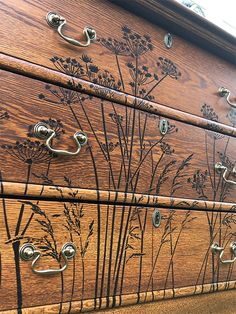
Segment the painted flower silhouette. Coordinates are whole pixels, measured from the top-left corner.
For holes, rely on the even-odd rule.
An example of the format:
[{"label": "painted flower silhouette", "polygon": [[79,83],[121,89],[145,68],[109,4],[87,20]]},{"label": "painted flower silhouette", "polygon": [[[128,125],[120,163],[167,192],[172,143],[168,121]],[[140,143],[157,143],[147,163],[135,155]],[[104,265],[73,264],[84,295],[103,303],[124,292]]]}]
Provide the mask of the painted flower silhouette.
[{"label": "painted flower silhouette", "polygon": [[188,178],[187,182],[191,184],[192,185],[192,189],[195,189],[198,195],[199,195],[203,198],[206,198],[204,194],[204,188],[206,187],[206,183],[208,176],[208,172],[206,169],[203,173],[201,170],[197,170],[193,175],[193,177],[192,178]]},{"label": "painted flower silhouette", "polygon": [[165,153],[167,155],[172,155],[174,152],[174,148],[173,150],[169,144],[165,142],[161,142],[160,146],[163,153]]},{"label": "painted flower silhouette", "polygon": [[201,109],[201,110],[203,117],[212,121],[218,122],[218,115],[217,115],[212,107],[206,104],[204,104]]},{"label": "painted flower silhouette", "polygon": [[120,90],[121,86],[121,82],[120,80],[116,81],[115,77],[107,70],[106,70],[99,72],[96,78],[95,78],[91,81],[95,84],[98,84],[112,89],[119,90]]},{"label": "painted flower silhouette", "polygon": [[71,76],[79,78],[83,77],[85,75],[85,71],[84,68],[79,61],[78,61],[74,58],[61,58],[57,56],[55,56],[51,58],[50,61],[52,61],[54,65],[59,71]]},{"label": "painted flower silhouette", "polygon": [[214,122],[210,123],[208,123],[208,128],[212,130],[211,131],[207,130],[206,131],[208,135],[216,140],[221,139],[225,136],[224,135],[220,133],[217,133],[221,131],[221,128],[217,123],[219,119],[217,115],[212,107],[206,104],[204,104],[201,109],[201,110],[203,117]]},{"label": "painted flower silhouette", "polygon": [[137,57],[142,55],[149,51],[153,50],[153,44],[151,43],[151,39],[149,35],[140,35],[137,33],[131,30],[128,26],[124,26],[123,28],[122,26],[123,37],[129,50],[131,56],[133,57]]},{"label": "painted flower silhouette", "polygon": [[62,104],[68,106],[69,106],[78,102],[78,95],[76,91],[71,90],[60,87],[56,89],[56,87],[51,87],[53,86],[47,84],[46,83],[45,88],[53,97],[54,98],[49,98],[44,94],[42,93],[38,95],[39,99],[48,101],[49,102],[55,104]]},{"label": "painted flower silhouette", "polygon": [[98,39],[98,43],[99,42],[106,48],[116,55],[126,56],[130,55],[130,51],[128,46],[126,42],[124,41],[119,41],[115,39],[108,37],[110,38],[105,39],[105,38]]},{"label": "painted flower silhouette", "polygon": [[161,57],[159,57],[159,61],[157,63],[158,67],[160,67],[162,75],[168,76],[172,78],[177,79],[181,76],[181,72],[178,70],[176,65],[169,59]]},{"label": "painted flower silhouette", "polygon": [[47,149],[46,145],[43,144],[38,141],[32,141],[28,139],[20,143],[18,140],[15,145],[1,145],[2,150],[3,149],[13,157],[16,159],[21,161],[29,165],[43,163],[51,160],[55,155]]}]

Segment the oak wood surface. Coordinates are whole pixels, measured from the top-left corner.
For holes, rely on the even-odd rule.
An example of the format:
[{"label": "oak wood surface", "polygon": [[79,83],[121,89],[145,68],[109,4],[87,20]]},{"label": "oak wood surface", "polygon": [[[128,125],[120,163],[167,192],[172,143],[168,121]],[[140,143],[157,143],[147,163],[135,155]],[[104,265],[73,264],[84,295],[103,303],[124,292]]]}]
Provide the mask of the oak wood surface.
[{"label": "oak wood surface", "polygon": [[[223,179],[222,174],[215,171],[215,163],[220,161],[229,169],[227,175],[234,181],[234,176],[230,174],[234,166],[235,139],[216,132],[219,126],[212,124],[212,131],[199,128],[186,124],[168,119],[169,126],[167,134],[162,136],[159,131],[160,117],[130,108],[81,93],[51,85],[3,71],[1,75],[1,114],[0,127],[1,131],[0,148],[0,159],[1,181],[26,182],[25,195],[27,195],[28,184],[32,183],[64,186],[100,190],[108,190],[159,195],[171,197],[196,199],[225,202],[235,202],[234,193],[234,185],[227,184]],[[52,146],[58,149],[75,150],[75,144],[72,139],[72,135],[77,131],[82,130],[88,134],[88,144],[82,148],[78,156],[54,156],[44,147],[45,140],[39,140],[34,136],[33,127],[38,121],[44,121],[56,131],[57,137],[53,141]],[[217,115],[210,107],[202,106],[203,114],[212,116]]]},{"label": "oak wood surface", "polygon": [[[133,96],[117,90],[112,90],[111,88],[91,83],[80,78],[71,77],[70,75],[50,69],[0,53],[0,69],[1,69],[49,83],[73,90],[80,91],[90,95],[96,96],[103,99],[110,100],[120,104],[134,108],[138,106],[139,109],[146,112],[157,114],[179,121],[187,123],[207,129],[214,127],[217,128],[218,132],[236,137],[236,130],[232,122],[233,126],[226,125],[218,122],[217,116],[208,116],[202,117],[181,111],[177,109],[173,109],[169,107],[156,102],[144,100],[141,98]],[[233,121],[234,110],[228,108],[228,112],[227,116]]]},{"label": "oak wood surface", "polygon": [[[1,44],[1,52],[51,68],[62,67],[57,62],[49,60],[54,56],[63,57],[65,66],[67,57],[76,58],[85,70],[84,74],[76,74],[90,81],[98,80],[101,84],[146,98],[154,97],[154,100],[162,104],[188,112],[199,115],[199,108],[205,103],[215,109],[219,114],[220,122],[232,125],[232,119],[227,119],[228,106],[225,99],[220,99],[217,92],[219,87],[224,86],[232,91],[234,97],[236,76],[234,66],[207,52],[175,36],[173,48],[168,50],[164,47],[163,38],[168,30],[164,30],[107,1],[84,0],[79,2],[73,1],[58,1],[46,0],[42,1],[4,0],[1,4],[0,34],[2,39]],[[84,26],[91,25],[96,28],[98,37],[100,41],[84,49],[74,47],[62,40],[56,32],[47,25],[45,18],[46,13],[51,10],[57,11],[67,18],[66,34],[78,39]],[[146,79],[138,88],[133,89],[133,72],[135,68],[143,73],[140,80]],[[120,43],[125,41],[124,36],[132,36],[129,40],[129,52],[120,51]],[[134,38],[138,32],[141,50],[136,53],[132,52],[135,46]],[[168,70],[173,74],[173,64],[178,68],[174,68],[175,75],[166,74],[166,70],[163,71],[163,61],[166,57],[168,61]],[[106,79],[95,78],[98,71],[102,76],[107,69]],[[92,76],[86,72],[86,64],[94,71]],[[70,66],[66,68],[62,65],[63,71],[71,73]],[[14,31],[10,32],[10,25],[14,25]],[[89,56],[84,65],[85,55]],[[111,81],[107,82],[107,77],[111,77]],[[128,23],[128,28],[121,28]],[[158,80],[157,88],[153,89]],[[151,37],[142,37],[146,34]],[[173,79],[177,75],[178,80]]]},{"label": "oak wood surface", "polygon": [[[235,203],[220,202],[201,200],[171,197],[167,197],[159,195],[149,195],[145,194],[117,192],[113,191],[95,190],[82,189],[70,187],[55,186],[47,185],[31,184],[29,185],[20,183],[8,182],[5,181],[1,183],[0,196],[7,198],[22,198],[26,199],[58,201],[85,202],[98,202],[102,204],[133,205],[151,207],[161,207],[177,209],[191,209],[205,211],[231,212],[232,213],[236,212]],[[26,187],[27,189],[27,193],[25,193]]]},{"label": "oak wood surface", "polygon": [[[220,314],[235,314],[235,290],[231,290],[209,294],[208,291],[210,285],[205,285],[202,287],[206,290],[199,295],[178,298],[177,294],[175,299],[168,300],[167,295],[163,301],[162,298],[162,292],[154,292],[156,298],[154,302],[148,302],[144,304],[137,304],[137,295],[122,295],[122,307],[103,310],[103,306],[98,312],[104,314],[108,313],[117,314],[123,313],[128,314],[134,312],[138,314],[146,314],[150,313],[153,314],[157,313],[166,314],[172,313],[179,314],[187,314],[191,313],[196,314],[207,314],[211,313]],[[37,307],[26,308],[22,309],[22,314],[39,314],[44,313],[57,314],[60,309],[60,305],[55,304],[53,305],[49,305]],[[80,304],[76,301],[72,303],[71,310],[69,303],[63,303],[61,313],[68,313],[69,308],[71,314],[76,314],[80,308]],[[83,312],[89,312],[94,310],[94,300],[87,300],[84,303],[84,307]],[[3,311],[4,314],[16,314],[18,310],[10,310],[8,311]],[[185,293],[181,296],[186,296],[191,291],[191,287],[183,289]],[[219,284],[219,292],[224,285]],[[181,288],[177,290],[180,292]]]},{"label": "oak wood surface", "polygon": [[[4,302],[0,304],[0,310],[7,310],[24,307],[33,307],[48,304],[67,303],[67,310],[71,301],[76,301],[77,306],[90,308],[109,307],[142,302],[200,293],[231,289],[235,287],[235,270],[232,264],[220,264],[219,255],[212,254],[210,247],[212,243],[217,242],[225,248],[224,259],[231,258],[230,249],[231,242],[235,241],[235,213],[202,212],[183,210],[171,210],[159,208],[161,215],[161,223],[159,228],[154,228],[152,224],[152,216],[155,209],[138,206],[120,206],[64,202],[55,202],[1,199],[0,211],[1,217],[0,223],[1,275],[0,297]],[[69,265],[62,275],[48,276],[42,276],[32,273],[31,263],[19,259],[19,248],[25,243],[32,242],[43,255],[37,263],[37,269],[56,268],[63,264],[60,258],[60,250],[65,243],[71,241],[77,245],[76,259],[68,261]],[[125,295],[122,302],[121,295]]]}]

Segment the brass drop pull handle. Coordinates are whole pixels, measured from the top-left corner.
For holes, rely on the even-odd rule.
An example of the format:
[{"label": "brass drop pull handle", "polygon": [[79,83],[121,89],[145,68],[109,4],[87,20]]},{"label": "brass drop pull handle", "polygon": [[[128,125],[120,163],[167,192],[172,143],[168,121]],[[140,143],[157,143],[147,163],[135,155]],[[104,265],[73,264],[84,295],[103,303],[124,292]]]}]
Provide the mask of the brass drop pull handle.
[{"label": "brass drop pull handle", "polygon": [[90,45],[91,43],[92,42],[96,40],[96,32],[93,28],[89,27],[85,27],[83,31],[84,36],[85,34],[86,41],[83,43],[79,41],[64,35],[62,32],[62,29],[63,27],[66,23],[66,19],[58,14],[54,12],[48,12],[46,16],[47,23],[52,27],[57,29],[58,34],[66,41],[71,44],[77,46],[82,47],[86,47]]},{"label": "brass drop pull handle", "polygon": [[236,243],[234,242],[232,243],[231,243],[230,247],[231,251],[234,256],[234,258],[232,259],[227,260],[223,260],[224,250],[224,248],[219,246],[217,243],[213,243],[211,247],[212,252],[215,254],[217,254],[218,252],[220,259],[221,263],[226,264],[231,264],[235,262],[236,260]]},{"label": "brass drop pull handle", "polygon": [[[223,175],[223,180],[228,183],[236,185],[236,181],[230,180],[229,181],[226,177],[228,170],[229,169],[220,162],[217,162],[215,165],[215,167],[216,171],[220,173],[221,172],[223,172],[222,177]],[[233,174],[236,175],[236,167],[235,165],[232,171]]]},{"label": "brass drop pull handle", "polygon": [[218,91],[220,96],[222,97],[226,97],[227,102],[231,107],[236,108],[236,103],[231,102],[230,97],[231,97],[231,93],[230,90],[226,89],[228,88],[220,87]]},{"label": "brass drop pull handle", "polygon": [[70,155],[68,156],[78,155],[80,151],[82,146],[84,146],[87,142],[87,136],[84,132],[80,131],[75,133],[73,137],[77,145],[77,150],[73,152],[62,150],[55,149],[51,147],[51,143],[52,139],[56,137],[56,132],[48,127],[47,124],[46,124],[42,122],[38,122],[34,127],[34,132],[35,136],[39,138],[46,139],[46,143],[45,144],[50,151],[59,155]]},{"label": "brass drop pull handle", "polygon": [[64,264],[61,268],[57,269],[49,269],[37,270],[36,267],[37,262],[40,258],[42,256],[41,252],[36,249],[34,245],[30,243],[26,243],[20,248],[19,253],[20,256],[22,260],[27,261],[33,260],[32,261],[32,269],[33,273],[40,275],[52,275],[60,273],[64,271],[68,266],[68,260],[73,258],[75,256],[76,252],[76,248],[74,244],[69,242],[62,247],[61,253],[62,259],[63,257]]}]

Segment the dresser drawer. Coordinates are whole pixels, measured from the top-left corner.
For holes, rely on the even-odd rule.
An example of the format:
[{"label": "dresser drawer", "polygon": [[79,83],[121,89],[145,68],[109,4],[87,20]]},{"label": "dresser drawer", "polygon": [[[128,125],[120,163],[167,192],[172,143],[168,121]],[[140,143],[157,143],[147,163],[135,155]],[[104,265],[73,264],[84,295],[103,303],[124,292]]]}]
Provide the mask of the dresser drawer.
[{"label": "dresser drawer", "polygon": [[[225,176],[234,181],[234,176],[229,173],[233,171],[235,150],[235,139],[213,131],[207,130],[172,120],[166,119],[168,123],[167,133],[163,136],[159,129],[164,120],[159,116],[117,104],[71,90],[47,84],[21,76],[1,71],[1,113],[0,128],[1,132],[0,147],[0,168],[3,181],[21,182],[29,184],[44,184],[62,186],[69,186],[89,189],[118,191],[149,194],[206,200],[234,202],[234,185],[226,183],[223,179],[223,172],[215,171],[215,164],[220,161],[228,170]],[[87,135],[88,141],[76,156],[65,156],[61,153],[55,154],[45,146],[46,139],[39,139],[35,136],[34,127],[39,122],[44,123],[55,132],[56,137],[49,141],[50,149],[64,150],[70,152],[74,152],[80,147],[73,138],[74,133],[83,130]],[[202,106],[203,113],[213,116],[217,114],[210,107]],[[212,121],[212,128],[221,131]]]},{"label": "dresser drawer", "polygon": [[[122,300],[111,296],[130,295],[133,302],[150,301],[150,292],[159,293],[159,297],[170,297],[189,294],[198,294],[202,292],[226,289],[231,287],[236,275],[233,264],[222,264],[219,259],[219,253],[213,254],[211,248],[212,243],[217,243],[224,248],[223,260],[235,258],[231,251],[230,246],[235,240],[235,213],[208,212],[146,208],[139,206],[124,206],[78,203],[1,199],[0,208],[0,216],[1,278],[0,295],[1,299],[0,310],[13,309],[19,307],[33,307],[48,304],[64,303],[67,309],[71,301],[75,301],[77,312],[82,306],[101,307],[118,305]],[[62,256],[62,246],[72,242],[76,247],[75,258],[68,259]],[[67,269],[54,275],[39,273],[44,270],[61,269],[67,263]],[[209,291],[209,284],[224,282],[224,284],[214,285]],[[29,246],[32,245],[39,252],[35,254]],[[74,251],[70,250],[65,254],[69,257]],[[23,245],[28,245],[27,251],[22,249]],[[31,264],[37,256],[38,260]]]},{"label": "dresser drawer", "polygon": [[[132,94],[136,96],[157,102],[188,112],[199,115],[201,106],[205,103],[215,109],[219,114],[221,122],[231,125],[236,123],[230,118],[235,114],[235,110],[231,110],[225,99],[219,98],[218,89],[222,86],[228,88],[234,96],[236,79],[236,70],[235,66],[226,62],[177,36],[173,36],[173,48],[167,49],[164,45],[164,37],[168,32],[108,1],[83,0],[78,2],[74,1],[58,1],[46,0],[40,1],[2,0],[0,11],[0,28],[2,32],[1,52],[57,70],[61,72]],[[82,31],[84,27],[90,25],[96,30],[98,39],[88,47],[83,48],[72,45],[60,38],[55,29],[50,28],[46,21],[46,15],[51,10],[59,13],[67,19],[67,24],[62,30],[64,34],[75,39],[83,40]],[[14,33],[9,32],[13,24],[14,25]]]}]

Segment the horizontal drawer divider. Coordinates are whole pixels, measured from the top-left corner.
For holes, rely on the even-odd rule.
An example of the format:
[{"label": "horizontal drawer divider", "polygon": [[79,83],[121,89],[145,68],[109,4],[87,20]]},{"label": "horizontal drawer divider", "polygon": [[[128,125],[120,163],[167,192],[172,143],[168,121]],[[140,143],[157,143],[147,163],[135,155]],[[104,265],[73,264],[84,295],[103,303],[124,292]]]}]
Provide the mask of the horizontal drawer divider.
[{"label": "horizontal drawer divider", "polygon": [[[113,296],[109,297],[109,305],[107,305],[108,301],[107,297],[101,298],[84,300],[81,302],[76,300],[71,302],[71,309],[73,313],[79,312],[81,308],[83,312],[85,312],[93,310],[114,308],[120,306],[127,306],[137,304],[141,304],[150,302],[154,302],[169,299],[189,296],[205,294],[215,291],[222,291],[235,289],[236,283],[235,281],[227,281],[229,282],[224,282],[208,284],[192,286],[170,289],[136,293],[130,294],[126,294],[119,296]],[[61,304],[53,304],[36,307],[22,309],[22,314],[37,314],[44,312],[53,314],[53,313],[57,314],[59,309],[61,314],[68,313],[68,307],[70,306],[70,302],[64,302]],[[17,314],[17,310],[9,310],[1,312],[7,314]]]},{"label": "horizontal drawer divider", "polygon": [[59,186],[42,185],[32,184],[28,185],[28,189],[27,194],[24,193],[26,185],[22,183],[5,182],[1,182],[0,195],[1,198],[19,199],[17,198],[26,199],[54,201],[60,201],[94,203],[123,205],[130,206],[157,207],[171,208],[176,209],[192,209],[198,211],[203,211],[236,212],[236,204],[232,203],[217,202],[192,199],[163,196],[158,196],[145,194],[120,192],[112,191],[71,188]]},{"label": "horizontal drawer divider", "polygon": [[210,130],[217,130],[218,133],[229,135],[236,138],[236,128],[200,117],[195,115],[171,108],[163,104],[149,101],[115,90],[80,79],[72,77],[63,73],[38,65],[0,53],[0,69],[6,70],[11,72],[56,85],[69,89],[75,90],[120,104],[143,111],[159,115],[202,128]]}]

